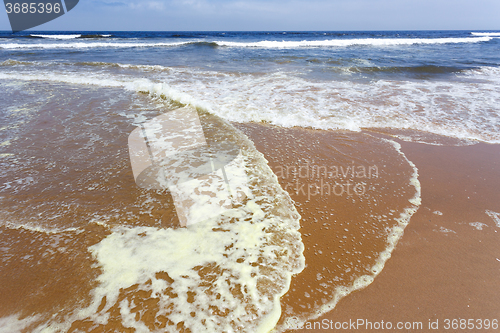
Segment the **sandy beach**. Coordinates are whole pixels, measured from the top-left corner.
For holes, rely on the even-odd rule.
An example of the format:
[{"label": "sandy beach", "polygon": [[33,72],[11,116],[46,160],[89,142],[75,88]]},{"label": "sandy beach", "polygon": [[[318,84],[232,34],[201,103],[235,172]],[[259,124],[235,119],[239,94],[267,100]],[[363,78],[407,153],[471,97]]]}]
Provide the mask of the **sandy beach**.
[{"label": "sandy beach", "polygon": [[[422,204],[410,221],[385,267],[370,285],[341,299],[334,310],[306,323],[301,330],[288,330],[300,332],[335,331],[374,331],[373,324],[380,329],[389,322],[395,327],[399,323],[412,328],[403,331],[429,331],[429,323],[443,331],[453,324],[452,320],[473,319],[477,330],[483,320],[483,331],[493,331],[489,323],[498,318],[499,278],[500,261],[499,254],[499,215],[492,213],[500,211],[500,195],[498,191],[500,184],[500,146],[481,143],[469,146],[441,146],[406,142],[396,139],[401,145],[401,151],[418,167]],[[324,237],[326,231],[315,232],[317,225],[313,220],[338,221],[351,219],[359,209],[344,205],[342,212],[338,213],[339,203],[331,201],[325,204],[317,200],[310,200],[291,191],[291,195],[302,217],[301,222],[305,246],[307,268],[292,281],[292,291],[282,299],[282,307],[304,304],[301,294],[320,288],[321,282],[313,278],[319,267],[335,266],[317,253],[328,248],[332,241]],[[241,129],[254,141],[258,149],[266,156],[272,169],[279,170],[280,163],[298,164],[297,156],[302,156],[300,143],[316,141],[322,145],[311,144],[302,150],[307,158],[325,154],[324,147],[330,147],[331,164],[338,163],[339,153],[332,147],[339,147],[341,134],[330,132],[317,132],[300,129],[275,129],[258,125],[240,125]],[[362,134],[343,134],[353,140]],[[325,214],[325,206],[336,214]],[[281,179],[282,187],[287,185]],[[288,153],[295,150],[297,155]]]},{"label": "sandy beach", "polygon": [[[373,322],[423,322],[423,331],[429,331],[429,322],[438,324],[439,331],[498,331],[484,326],[487,321],[498,320],[500,315],[498,303],[500,296],[499,284],[500,280],[499,215],[488,216],[485,211],[500,212],[500,195],[498,191],[500,184],[500,146],[483,144],[464,147],[444,147],[402,142],[402,150],[419,168],[419,179],[422,185],[422,205],[412,219],[391,258],[382,272],[370,286],[343,299],[335,310],[317,319],[338,322],[361,319]],[[474,319],[475,329],[445,329],[454,320]],[[479,329],[480,321],[483,320],[483,329]]]},{"label": "sandy beach", "polygon": [[51,332],[220,332],[259,333],[341,331],[496,331],[499,319],[500,221],[500,67],[498,31],[456,30],[404,31],[225,31],[106,31],[0,32],[0,271],[0,333]]}]

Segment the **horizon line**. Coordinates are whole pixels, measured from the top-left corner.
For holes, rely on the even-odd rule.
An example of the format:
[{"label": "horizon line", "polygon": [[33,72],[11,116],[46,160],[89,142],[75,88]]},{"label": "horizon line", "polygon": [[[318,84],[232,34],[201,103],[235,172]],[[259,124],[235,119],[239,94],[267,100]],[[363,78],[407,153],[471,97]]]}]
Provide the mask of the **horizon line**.
[{"label": "horizon line", "polygon": [[401,30],[393,29],[381,29],[379,30],[26,30],[14,32],[11,30],[0,30],[0,32],[20,33],[27,32],[289,32],[293,33],[298,32],[404,32],[409,31],[413,32],[418,31],[461,31],[480,32],[484,30],[489,30],[489,32],[500,32],[500,29],[405,29]]}]

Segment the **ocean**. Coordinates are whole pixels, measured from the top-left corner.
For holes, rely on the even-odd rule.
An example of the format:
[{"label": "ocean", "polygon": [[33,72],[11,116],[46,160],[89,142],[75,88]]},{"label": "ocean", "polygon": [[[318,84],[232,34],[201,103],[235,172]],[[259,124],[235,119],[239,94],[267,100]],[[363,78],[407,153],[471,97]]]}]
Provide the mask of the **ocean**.
[{"label": "ocean", "polygon": [[[463,147],[500,144],[500,31],[176,32],[26,32],[0,32],[0,222],[0,332],[262,332],[294,330],[334,309],[340,300],[372,283],[383,269],[423,200],[418,167],[405,153],[404,143],[432,146]],[[491,225],[500,227],[500,207],[487,207],[481,212]]]}]

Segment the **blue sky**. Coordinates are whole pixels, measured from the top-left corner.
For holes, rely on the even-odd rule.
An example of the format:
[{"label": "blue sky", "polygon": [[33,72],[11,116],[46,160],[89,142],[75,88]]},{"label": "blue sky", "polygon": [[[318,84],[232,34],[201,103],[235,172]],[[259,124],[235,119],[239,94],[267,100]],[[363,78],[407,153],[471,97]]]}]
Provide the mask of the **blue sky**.
[{"label": "blue sky", "polygon": [[[89,30],[102,31],[137,30],[166,31],[211,30],[216,31],[269,30],[287,31],[298,30],[462,30],[500,30],[500,0],[494,0],[306,0],[235,0],[98,0],[80,0],[79,4],[68,14],[31,30]],[[0,15],[0,30],[10,30],[7,14],[3,11]]]}]

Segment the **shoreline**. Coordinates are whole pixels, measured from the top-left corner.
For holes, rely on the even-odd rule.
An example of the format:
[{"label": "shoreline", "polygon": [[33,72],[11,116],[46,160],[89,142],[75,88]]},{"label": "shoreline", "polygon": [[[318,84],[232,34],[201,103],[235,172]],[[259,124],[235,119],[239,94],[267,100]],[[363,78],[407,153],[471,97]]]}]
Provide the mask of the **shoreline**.
[{"label": "shoreline", "polygon": [[[280,300],[282,316],[275,330],[282,332],[352,331],[380,329],[381,322],[421,323],[423,332],[434,324],[445,330],[445,319],[494,320],[500,294],[498,290],[500,259],[498,242],[500,223],[500,145],[480,143],[468,146],[442,146],[406,142],[377,131],[353,132],[284,128],[252,123],[232,124],[249,137],[259,152],[263,154],[282,188],[288,192],[302,218],[300,230],[307,267],[292,278],[289,290]],[[97,276],[88,249],[108,236],[110,231],[101,224],[91,224],[84,228],[81,234],[70,228],[61,235],[39,235],[35,229],[1,230],[3,239],[22,249],[18,255],[37,253],[31,260],[39,260],[43,251],[52,253],[50,248],[65,245],[53,255],[46,256],[39,266],[19,265],[14,260],[6,267],[23,279],[14,281],[8,276],[4,277],[5,304],[1,306],[0,312],[10,316],[16,308],[22,312],[22,319],[38,312],[44,315],[51,313],[49,308],[74,308],[78,299],[87,302]],[[116,177],[118,192],[110,191],[122,199],[120,205],[136,207],[141,196],[131,195],[127,189],[135,189],[128,166],[118,157],[113,167],[116,173],[126,177]],[[176,224],[174,211],[164,209],[147,218],[130,219],[133,226],[158,226],[169,228]],[[296,330],[286,329],[293,321],[284,319],[296,316],[316,318],[305,322],[306,328]],[[353,329],[351,323],[359,320],[380,326]],[[38,295],[23,286],[37,280]],[[123,326],[118,320],[109,325]],[[108,223],[121,220],[117,216]],[[36,242],[26,243],[34,237]],[[54,281],[54,271],[59,277]]]},{"label": "shoreline", "polygon": [[[500,145],[480,143],[468,146],[439,146],[420,143],[407,142],[377,134],[395,141],[401,145],[401,150],[417,167],[422,190],[421,205],[410,221],[385,267],[371,284],[340,299],[335,308],[306,323],[303,329],[284,331],[289,332],[309,332],[342,330],[347,332],[370,331],[377,328],[362,325],[355,328],[351,323],[361,320],[376,324],[380,330],[388,329],[379,323],[417,323],[409,331],[423,331],[437,327],[444,330],[455,319],[473,319],[477,329],[481,323],[485,332],[486,321],[499,320],[497,311],[500,297],[499,285],[500,249],[499,242],[500,213],[500,196]],[[266,125],[236,125],[247,134],[265,156],[275,173],[286,142],[292,147],[297,137],[315,138],[319,141],[325,139],[325,132],[300,129],[275,129]],[[310,198],[300,202],[295,193],[291,194],[302,217],[302,230],[305,246],[306,265],[325,259],[307,252],[307,236],[304,232],[313,219],[317,219],[321,210]],[[293,297],[293,292],[282,297],[282,311],[287,314],[287,308]],[[279,142],[269,136],[276,130],[282,141],[273,147],[264,141]],[[352,325],[340,328],[340,323]],[[305,290],[316,286],[303,286]],[[285,180],[279,177],[282,187]],[[422,330],[417,326],[422,323]],[[325,144],[332,146],[330,141]]]},{"label": "shoreline", "polygon": [[[471,146],[459,147],[431,146],[423,144],[400,142],[405,153],[416,165],[419,170],[419,179],[422,185],[422,205],[412,219],[390,260],[380,275],[370,286],[343,299],[334,310],[317,319],[338,322],[361,319],[373,322],[422,322],[424,332],[431,323],[440,330],[445,329],[455,319],[474,319],[475,329],[482,331],[497,331],[490,329],[479,329],[480,321],[500,319],[498,309],[500,294],[498,287],[500,280],[499,271],[500,263],[499,256],[500,224],[487,214],[486,210],[500,212],[500,194],[497,189],[500,185],[500,146],[481,143]],[[371,331],[365,327],[358,330]],[[305,329],[296,332],[312,331]],[[410,331],[419,331],[415,328]]]}]

